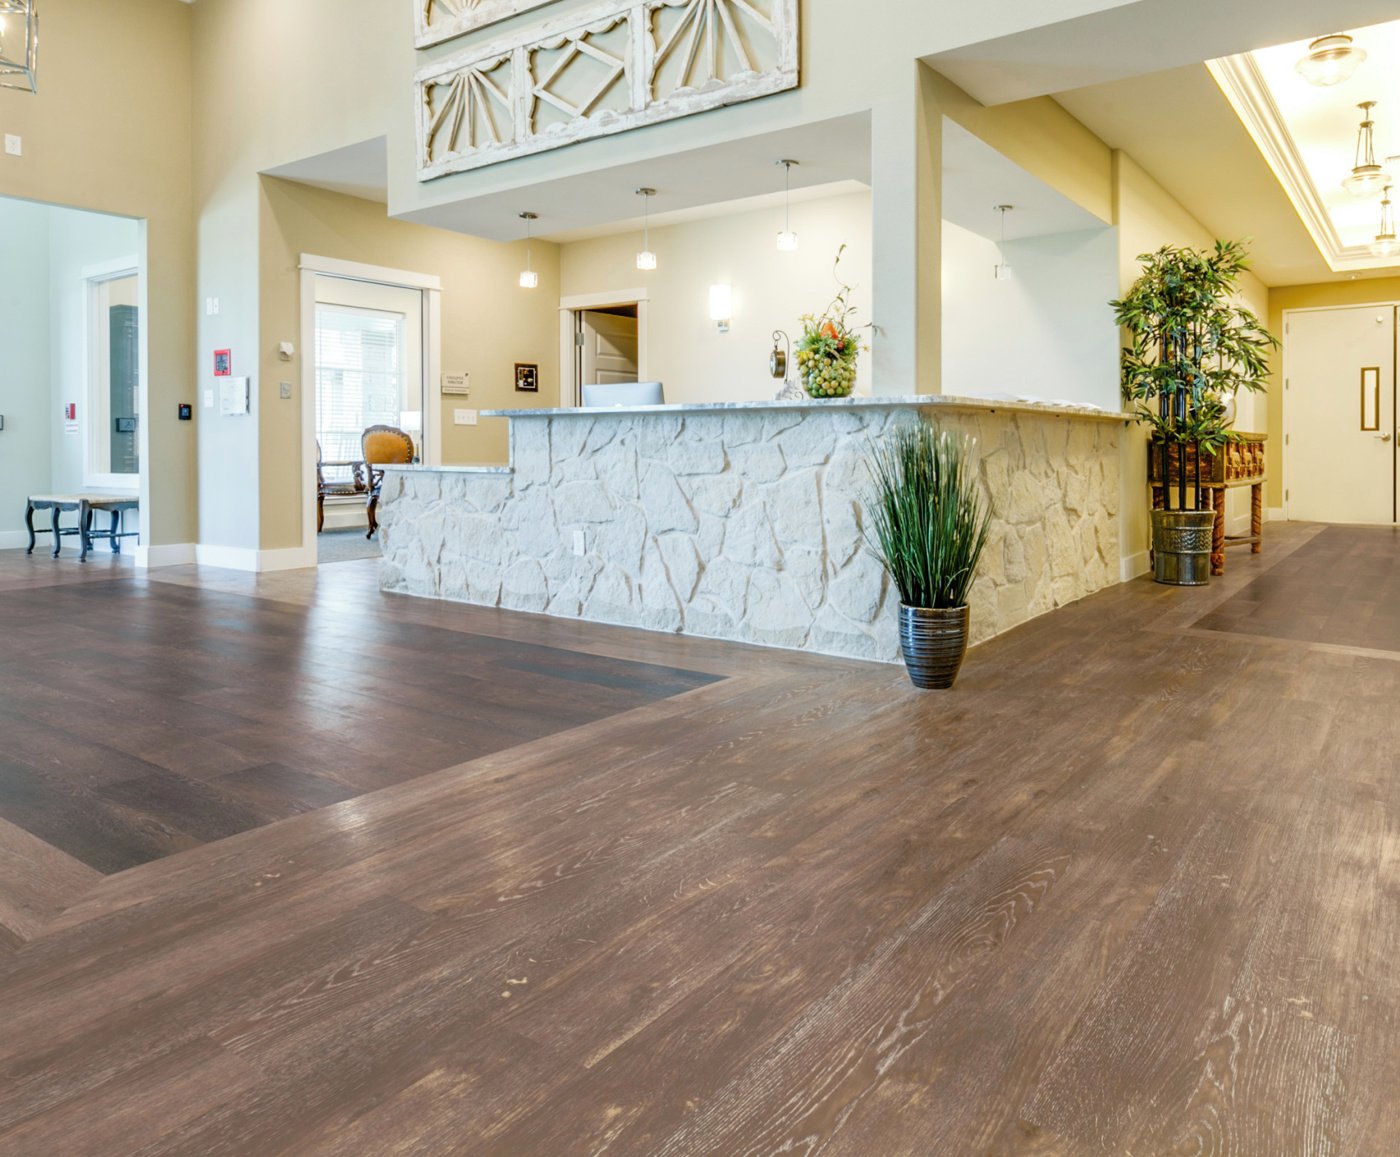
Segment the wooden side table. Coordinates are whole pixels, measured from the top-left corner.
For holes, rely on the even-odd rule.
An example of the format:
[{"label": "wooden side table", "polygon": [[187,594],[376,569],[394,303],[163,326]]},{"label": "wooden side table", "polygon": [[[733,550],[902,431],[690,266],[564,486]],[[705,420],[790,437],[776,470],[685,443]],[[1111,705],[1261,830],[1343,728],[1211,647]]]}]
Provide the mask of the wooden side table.
[{"label": "wooden side table", "polygon": [[[1266,452],[1267,434],[1239,433],[1239,441],[1226,444],[1219,454],[1203,455],[1201,460],[1202,488],[1209,491],[1214,519],[1210,574],[1217,576],[1225,574],[1225,551],[1227,547],[1249,545],[1253,554],[1262,554],[1264,502],[1263,487],[1267,481]],[[1251,525],[1249,535],[1227,536],[1225,532],[1226,495],[1229,490],[1247,486],[1251,488]],[[1149,448],[1149,484],[1151,488],[1153,509],[1164,509],[1164,498],[1161,466],[1160,443],[1153,442]],[[1172,489],[1179,484],[1181,447],[1173,446],[1169,453],[1167,486]],[[1193,448],[1185,447],[1185,465],[1188,488],[1195,486],[1196,454]]]}]

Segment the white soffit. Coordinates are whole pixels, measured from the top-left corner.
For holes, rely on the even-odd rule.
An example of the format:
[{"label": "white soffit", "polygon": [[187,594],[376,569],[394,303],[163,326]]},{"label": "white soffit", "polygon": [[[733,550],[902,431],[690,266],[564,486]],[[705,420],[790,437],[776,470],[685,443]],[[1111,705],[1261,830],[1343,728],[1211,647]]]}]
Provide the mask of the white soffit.
[{"label": "white soffit", "polygon": [[379,137],[266,170],[264,174],[367,200],[386,204],[388,179],[387,138]]},{"label": "white soffit", "polygon": [[[1362,101],[1374,100],[1375,151],[1378,162],[1400,153],[1400,21],[1349,31],[1368,57],[1350,80],[1328,88],[1312,86],[1294,68],[1310,44],[1304,40],[1209,62],[1208,68],[1280,183],[1326,263],[1335,272],[1361,272],[1400,268],[1400,259],[1375,257],[1368,249],[1380,222],[1380,196],[1354,197],[1340,184],[1352,168]],[[1400,159],[1384,166],[1400,179]]]}]

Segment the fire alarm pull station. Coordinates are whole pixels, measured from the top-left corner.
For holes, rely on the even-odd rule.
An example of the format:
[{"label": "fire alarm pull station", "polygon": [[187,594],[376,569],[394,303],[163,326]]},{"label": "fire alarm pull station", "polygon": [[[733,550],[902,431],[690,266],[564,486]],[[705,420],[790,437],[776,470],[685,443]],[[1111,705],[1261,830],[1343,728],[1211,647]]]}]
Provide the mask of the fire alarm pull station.
[{"label": "fire alarm pull station", "polygon": [[76,420],[76,403],[67,403],[64,408],[64,419],[71,421]]}]

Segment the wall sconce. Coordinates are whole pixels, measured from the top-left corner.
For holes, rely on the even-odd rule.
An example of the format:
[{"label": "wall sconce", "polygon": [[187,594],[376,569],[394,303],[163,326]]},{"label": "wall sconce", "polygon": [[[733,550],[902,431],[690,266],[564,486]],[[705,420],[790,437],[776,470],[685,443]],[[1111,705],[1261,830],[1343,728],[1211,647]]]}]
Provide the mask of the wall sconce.
[{"label": "wall sconce", "polygon": [[518,216],[526,222],[526,267],[519,277],[519,288],[532,290],[537,288],[539,284],[539,277],[537,272],[533,271],[531,256],[531,227],[533,222],[538,216],[535,212],[524,211]]},{"label": "wall sconce", "polygon": [[1011,280],[1012,268],[1005,258],[1004,248],[1005,244],[1005,229],[1006,213],[1015,207],[1006,203],[994,206],[994,210],[1001,215],[1000,229],[999,256],[1001,260],[994,265],[994,279],[1000,281]]},{"label": "wall sconce", "polygon": [[0,86],[34,93],[38,91],[36,79],[38,34],[37,0],[0,0]]},{"label": "wall sconce", "polygon": [[644,240],[643,249],[637,254],[636,263],[637,269],[643,271],[655,271],[658,266],[656,254],[650,249],[649,240],[649,200],[656,195],[656,189],[648,187],[643,187],[636,190],[636,194],[644,198]]},{"label": "wall sconce", "polygon": [[719,333],[727,334],[730,330],[733,308],[733,297],[732,286],[728,284],[715,284],[710,287],[710,319],[718,324]]},{"label": "wall sconce", "polygon": [[798,236],[791,228],[790,209],[790,182],[791,168],[800,162],[793,160],[786,159],[776,162],[785,168],[785,215],[784,228],[777,236],[777,249],[781,252],[795,252],[799,249]]}]

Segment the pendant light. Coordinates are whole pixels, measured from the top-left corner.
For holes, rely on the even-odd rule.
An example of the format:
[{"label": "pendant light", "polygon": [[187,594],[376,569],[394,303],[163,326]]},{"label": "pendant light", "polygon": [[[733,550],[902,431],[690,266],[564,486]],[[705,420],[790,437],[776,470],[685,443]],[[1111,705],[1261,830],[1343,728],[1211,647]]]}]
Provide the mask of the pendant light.
[{"label": "pendant light", "polygon": [[1374,122],[1371,118],[1370,110],[1375,107],[1376,101],[1365,101],[1356,106],[1363,111],[1363,119],[1358,131],[1354,166],[1351,173],[1341,184],[1354,196],[1371,196],[1390,183],[1390,177],[1376,161],[1374,150]]},{"label": "pendant light", "polygon": [[636,190],[636,194],[644,198],[644,242],[643,249],[637,254],[636,263],[637,269],[644,271],[655,271],[658,265],[656,254],[651,251],[649,243],[649,203],[651,198],[656,195],[656,189],[648,187],[643,187]]},{"label": "pendant light", "polygon": [[519,274],[519,288],[532,290],[538,288],[539,282],[539,277],[537,272],[533,270],[531,256],[532,223],[538,219],[538,214],[525,210],[518,215],[526,224],[526,269]]},{"label": "pendant light", "polygon": [[1004,251],[1005,243],[1005,229],[1006,213],[1012,210],[1014,206],[1007,204],[994,205],[994,210],[1000,214],[1000,231],[999,254],[1000,260],[994,267],[994,279],[1000,281],[1011,280],[1012,268],[1006,261]]},{"label": "pendant light", "polygon": [[784,228],[777,236],[777,249],[781,252],[796,252],[799,248],[798,235],[791,229],[790,206],[790,182],[791,168],[801,163],[787,158],[776,162],[785,168],[785,215]]},{"label": "pendant light", "polygon": [[1381,214],[1379,231],[1369,248],[1372,254],[1379,257],[1389,257],[1400,255],[1400,244],[1397,243],[1392,203],[1390,199],[1391,186],[1386,185],[1381,202]]},{"label": "pendant light", "polygon": [[1354,45],[1352,36],[1343,34],[1331,34],[1312,41],[1306,55],[1294,65],[1299,74],[1313,86],[1328,87],[1347,81],[1367,57],[1366,52]]},{"label": "pendant light", "polygon": [[38,28],[37,0],[0,0],[0,87],[16,89],[32,93],[37,92],[36,72],[37,68]]}]

